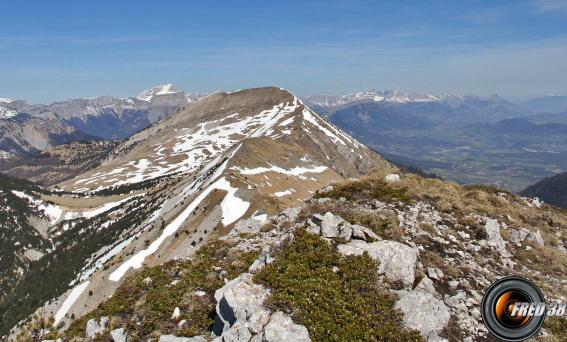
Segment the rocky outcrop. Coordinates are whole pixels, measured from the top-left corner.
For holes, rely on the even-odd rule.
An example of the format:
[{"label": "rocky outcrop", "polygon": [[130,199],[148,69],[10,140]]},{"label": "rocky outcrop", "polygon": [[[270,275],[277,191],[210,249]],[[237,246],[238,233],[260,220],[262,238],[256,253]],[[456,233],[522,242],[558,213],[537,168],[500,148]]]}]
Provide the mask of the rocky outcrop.
[{"label": "rocky outcrop", "polygon": [[425,276],[414,290],[410,291],[401,290],[397,292],[400,298],[395,307],[399,309],[404,313],[404,324],[409,328],[418,330],[425,337],[430,341],[440,341],[438,335],[448,323],[451,315],[449,310],[440,298],[440,296],[436,291],[431,280]]},{"label": "rocky outcrop", "polygon": [[188,337],[180,337],[172,335],[161,335],[159,341],[160,342],[206,342],[207,340],[206,338],[202,336]]},{"label": "rocky outcrop", "polygon": [[352,241],[346,244],[338,246],[340,252],[344,255],[361,255],[366,252],[374,259],[380,262],[378,270],[378,274],[385,275],[390,279],[395,281],[400,280],[405,287],[409,287],[413,284],[415,277],[415,268],[418,252],[414,249],[406,245],[393,241],[380,241],[371,243],[367,243],[362,241]]},{"label": "rocky outcrop", "polygon": [[86,329],[86,337],[94,338],[97,334],[102,334],[105,330],[106,332],[108,321],[108,317],[104,316],[100,318],[100,324],[95,319],[91,319],[87,322]]},{"label": "rocky outcrop", "polygon": [[263,304],[270,292],[267,288],[252,282],[252,274],[244,273],[237,278],[229,282],[215,293],[215,298],[217,302],[215,325],[212,332],[218,337],[213,341],[262,341],[266,342],[285,341],[310,341],[308,331],[304,326],[295,324],[290,317],[281,312],[271,313]]}]

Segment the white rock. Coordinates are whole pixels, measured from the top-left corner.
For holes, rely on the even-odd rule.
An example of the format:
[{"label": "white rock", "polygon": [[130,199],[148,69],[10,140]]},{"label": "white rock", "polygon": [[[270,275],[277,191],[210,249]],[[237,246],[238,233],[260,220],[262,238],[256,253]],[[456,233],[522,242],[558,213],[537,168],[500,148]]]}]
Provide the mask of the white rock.
[{"label": "white rock", "polygon": [[516,229],[511,229],[509,230],[510,234],[510,238],[511,242],[516,243],[520,243],[524,241],[530,233],[529,229],[523,228],[522,228],[518,230]]},{"label": "white rock", "polygon": [[450,318],[450,314],[449,310],[442,301],[438,299],[431,293],[423,291],[398,291],[400,299],[394,306],[404,312],[404,325],[409,328],[419,330],[424,337],[430,338],[435,338],[440,331],[446,326]]},{"label": "white rock", "polygon": [[536,232],[530,232],[526,239],[528,241],[530,241],[542,246],[544,246],[544,241],[541,235],[539,230]]},{"label": "white rock", "polygon": [[438,280],[443,278],[444,276],[444,274],[440,269],[428,267],[427,269],[428,275],[430,278]]},{"label": "white rock", "polygon": [[279,311],[272,314],[269,322],[265,327],[263,340],[266,342],[300,342],[311,341],[307,328],[304,326],[293,323],[292,319],[280,311]]},{"label": "white rock", "polygon": [[311,220],[308,220],[308,225],[306,229],[307,233],[313,234],[316,235],[320,235],[321,233],[321,229],[318,225],[314,224]]},{"label": "white rock", "polygon": [[321,228],[321,234],[323,237],[330,238],[338,237],[340,233],[339,225],[346,223],[340,216],[336,216],[329,212],[326,212],[320,224]]},{"label": "white rock", "polygon": [[171,317],[172,320],[176,320],[180,318],[180,311],[179,307],[175,307],[175,308]]},{"label": "white rock", "polygon": [[110,332],[110,334],[114,342],[126,342],[127,340],[127,336],[124,330],[124,328],[118,328],[120,329],[116,329]]},{"label": "white rock", "polygon": [[388,182],[395,182],[400,180],[400,176],[397,174],[389,174],[385,176],[385,181]]},{"label": "white rock", "polygon": [[218,318],[215,323],[214,332],[218,336],[227,331],[236,323],[244,323],[256,312],[263,310],[263,302],[269,294],[270,290],[262,286],[252,282],[252,274],[245,273],[227,283],[215,292],[215,298],[217,301],[216,313]]},{"label": "white rock", "polygon": [[339,251],[344,255],[362,255],[365,251],[375,260],[381,261],[377,273],[381,275],[384,274],[393,280],[401,280],[406,287],[412,286],[415,278],[415,267],[418,254],[418,251],[406,245],[392,241],[380,241],[371,243],[367,243],[358,240],[354,240],[346,244],[338,245]]},{"label": "white rock", "polygon": [[261,308],[261,309],[253,313],[249,320],[248,321],[248,327],[251,332],[257,334],[261,332],[266,324],[269,322],[271,314],[267,309]]},{"label": "white rock", "polygon": [[237,322],[229,329],[222,334],[223,342],[246,342],[251,339],[252,335],[248,328],[246,327],[244,323]]},{"label": "white rock", "polygon": [[242,220],[238,221],[235,226],[230,232],[229,235],[230,237],[237,236],[242,233],[253,234],[260,233],[260,229],[264,222],[258,220],[253,218]]},{"label": "white rock", "polygon": [[96,334],[101,334],[106,330],[106,326],[108,321],[108,317],[104,315],[101,319],[100,324],[94,319],[90,319],[87,323],[86,328],[86,337],[94,338]]},{"label": "white rock", "polygon": [[505,246],[506,244],[500,233],[500,225],[497,219],[491,219],[487,218],[485,226],[485,229],[488,235],[488,242],[494,244],[496,249],[499,251],[502,256],[508,258],[512,256],[506,249]]},{"label": "white rock", "polygon": [[160,342],[205,342],[208,340],[202,336],[188,337],[180,337],[172,335],[161,335],[159,341]]},{"label": "white rock", "polygon": [[380,238],[371,230],[363,226],[358,225],[354,224],[356,225],[351,225],[352,231],[352,237],[360,239],[365,240],[368,238],[372,238],[377,240]]},{"label": "white rock", "polygon": [[414,290],[426,292],[433,294],[437,299],[441,299],[441,297],[437,292],[434,286],[433,281],[426,276],[424,276]]},{"label": "white rock", "polygon": [[350,241],[353,234],[353,230],[352,225],[347,222],[345,222],[341,225],[339,225],[339,231],[340,229],[339,238],[345,239],[346,241]]}]

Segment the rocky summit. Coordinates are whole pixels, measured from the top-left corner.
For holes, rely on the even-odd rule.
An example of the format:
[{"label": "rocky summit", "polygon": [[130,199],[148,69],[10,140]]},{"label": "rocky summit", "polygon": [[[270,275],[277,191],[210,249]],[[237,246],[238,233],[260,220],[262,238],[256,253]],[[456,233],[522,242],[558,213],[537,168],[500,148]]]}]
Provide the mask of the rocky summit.
[{"label": "rocky summit", "polygon": [[[567,214],[565,210],[494,187],[476,185],[460,186],[455,183],[405,174],[316,114],[290,93],[275,86],[227,93],[216,93],[192,104],[112,147],[94,168],[49,188],[6,181],[3,205],[15,222],[27,221],[24,231],[15,224],[10,226],[20,243],[1,259],[9,260],[7,273],[14,281],[2,284],[2,332],[7,340],[127,341],[494,341],[485,327],[479,310],[483,295],[493,281],[516,274],[536,282],[549,300],[564,301],[567,265],[566,232]],[[566,339],[567,325],[562,317],[548,317],[536,339],[554,341]],[[22,210],[12,210],[16,203]]]}]

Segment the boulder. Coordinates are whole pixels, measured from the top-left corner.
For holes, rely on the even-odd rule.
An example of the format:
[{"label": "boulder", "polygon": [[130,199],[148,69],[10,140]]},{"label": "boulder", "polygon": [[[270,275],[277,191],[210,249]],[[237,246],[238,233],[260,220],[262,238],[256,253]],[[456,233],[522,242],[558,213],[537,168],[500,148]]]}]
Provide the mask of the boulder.
[{"label": "boulder", "polygon": [[180,316],[180,311],[179,307],[175,307],[175,308],[171,317],[171,319],[176,321],[179,320]]},{"label": "boulder", "polygon": [[269,323],[265,326],[264,331],[263,341],[268,342],[300,342],[311,341],[307,328],[304,326],[293,323],[291,318],[280,311],[279,311],[272,314],[270,318]]},{"label": "boulder", "polygon": [[188,337],[180,337],[172,335],[161,335],[159,341],[160,342],[206,342],[207,340],[206,338],[202,336]]},{"label": "boulder", "polygon": [[249,218],[249,219],[237,221],[235,227],[230,231],[229,236],[237,236],[243,233],[253,234],[260,233],[260,229],[264,222],[253,218]]},{"label": "boulder", "polygon": [[313,234],[316,235],[320,235],[321,233],[321,229],[319,225],[315,224],[312,220],[308,219],[307,222],[308,225],[306,229],[307,233]]},{"label": "boulder", "polygon": [[397,174],[389,174],[385,176],[385,181],[388,182],[395,182],[400,180],[400,176]]},{"label": "boulder", "polygon": [[278,218],[286,219],[290,221],[295,221],[299,215],[300,211],[301,213],[301,208],[289,208],[287,209],[286,209],[278,215]]},{"label": "boulder", "polygon": [[120,328],[111,331],[110,334],[114,342],[126,342],[127,340],[127,335],[124,330],[124,328]]},{"label": "boulder", "polygon": [[448,324],[451,315],[448,309],[442,301],[436,298],[434,294],[418,289],[412,291],[398,291],[400,298],[395,307],[404,313],[404,325],[408,328],[418,330],[426,338],[430,341],[439,341],[438,333]]},{"label": "boulder", "polygon": [[530,241],[534,243],[539,245],[544,246],[544,241],[541,235],[539,230],[536,232],[530,232],[526,239],[526,241]]},{"label": "boulder", "polygon": [[520,243],[524,241],[528,236],[530,233],[529,229],[524,228],[522,228],[518,230],[514,229],[510,229],[510,238],[511,242],[516,243]]},{"label": "boulder", "polygon": [[500,225],[497,219],[486,219],[485,229],[487,233],[488,237],[488,241],[494,244],[496,248],[504,258],[508,258],[512,256],[505,248],[506,244],[500,233]]},{"label": "boulder", "polygon": [[336,216],[329,212],[327,212],[323,217],[320,224],[321,230],[321,234],[323,237],[330,238],[338,237],[340,233],[339,226],[345,222],[340,216]]},{"label": "boulder", "polygon": [[102,334],[106,329],[108,318],[107,316],[103,316],[102,318],[101,316],[100,325],[95,319],[91,319],[87,322],[86,329],[86,337],[94,338],[96,334]]},{"label": "boulder", "polygon": [[363,240],[367,240],[368,238],[372,238],[377,240],[380,238],[371,230],[363,226],[358,225],[354,224],[355,225],[350,225],[350,226],[352,230],[352,238],[355,238]]},{"label": "boulder", "polygon": [[415,278],[415,267],[418,254],[418,251],[406,245],[392,241],[380,241],[371,243],[367,243],[358,240],[354,240],[346,244],[337,245],[339,250],[343,255],[361,255],[366,251],[374,260],[381,261],[378,270],[378,274],[385,275],[392,280],[401,280],[406,287],[412,286]]},{"label": "boulder", "polygon": [[253,274],[257,273],[258,272],[266,265],[274,261],[274,258],[270,256],[269,251],[265,250],[260,253],[259,259],[255,260],[254,262],[249,268],[249,272]]},{"label": "boulder", "polygon": [[262,286],[252,282],[252,274],[248,273],[243,273],[238,277],[230,281],[215,292],[215,298],[217,302],[217,309],[216,307],[217,316],[213,332],[218,336],[229,330],[235,323],[243,323],[249,320],[255,312],[265,310],[263,303],[266,298],[269,294],[270,290]]}]

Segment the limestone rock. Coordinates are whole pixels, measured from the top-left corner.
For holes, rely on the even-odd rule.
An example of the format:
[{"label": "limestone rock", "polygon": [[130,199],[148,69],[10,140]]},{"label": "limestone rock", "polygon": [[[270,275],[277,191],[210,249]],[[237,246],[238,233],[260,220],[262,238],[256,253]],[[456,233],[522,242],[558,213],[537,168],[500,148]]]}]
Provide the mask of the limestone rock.
[{"label": "limestone rock", "polygon": [[108,317],[107,316],[103,316],[102,318],[101,316],[100,325],[95,319],[91,319],[87,322],[86,329],[86,337],[94,338],[96,334],[101,334],[106,330],[106,326],[108,321]]},{"label": "limestone rock", "polygon": [[438,280],[443,278],[444,276],[444,274],[440,269],[428,267],[427,270],[428,275],[431,279],[435,279]]},{"label": "limestone rock", "polygon": [[510,240],[514,243],[520,243],[524,241],[528,236],[530,232],[527,228],[522,228],[518,230],[514,229],[510,229]]},{"label": "limestone rock", "polygon": [[262,251],[259,257],[249,268],[249,272],[253,274],[257,273],[258,272],[266,265],[274,261],[274,258],[270,256],[270,255],[268,251]]},{"label": "limestone rock", "polygon": [[362,255],[365,251],[375,260],[381,261],[377,273],[388,276],[391,280],[401,280],[406,287],[410,287],[413,283],[415,278],[415,266],[418,254],[417,250],[400,243],[392,241],[381,241],[370,243],[366,243],[358,240],[354,240],[346,244],[342,244],[338,246],[340,252],[344,255]]},{"label": "limestone rock", "polygon": [[124,328],[120,328],[111,331],[110,334],[114,342],[126,342],[127,340],[127,335],[124,330]]},{"label": "limestone rock", "polygon": [[380,239],[374,232],[368,228],[359,225],[353,224],[355,225],[351,225],[352,231],[352,237],[364,240],[367,240],[367,238],[372,238],[377,240]]},{"label": "limestone rock", "polygon": [[451,316],[449,310],[441,300],[435,298],[434,294],[420,290],[410,291],[403,291],[398,291],[400,299],[394,306],[404,312],[404,324],[407,328],[419,330],[423,336],[431,340],[438,338],[437,334],[447,325]]},{"label": "limestone rock", "polygon": [[269,322],[264,329],[264,334],[263,341],[268,342],[298,342],[311,341],[306,326],[295,324],[290,317],[286,316],[283,312],[279,311],[272,314]]},{"label": "limestone rock", "polygon": [[501,253],[502,257],[508,258],[512,255],[505,249],[506,244],[500,233],[500,225],[497,219],[486,219],[485,229],[488,235],[488,241],[494,243],[497,250]]},{"label": "limestone rock", "polygon": [[213,331],[218,337],[224,332],[228,331],[234,324],[246,322],[256,312],[263,310],[263,302],[269,294],[270,290],[262,286],[252,282],[252,274],[245,273],[227,283],[215,292],[215,298],[217,302],[217,317]]},{"label": "limestone rock", "polygon": [[188,337],[180,337],[172,335],[161,335],[159,342],[205,342],[208,340],[202,336]]},{"label": "limestone rock", "polygon": [[238,236],[238,235],[243,233],[252,234],[256,234],[260,232],[260,229],[263,223],[262,221],[252,218],[244,220],[242,220],[238,221],[233,229],[230,231],[229,236]]},{"label": "limestone rock", "polygon": [[339,225],[346,223],[343,219],[338,216],[336,216],[329,212],[322,216],[317,214],[313,216],[314,220],[313,221],[321,227],[321,234],[323,237],[330,238],[338,237],[340,233]]},{"label": "limestone rock", "polygon": [[385,176],[385,181],[388,182],[395,182],[400,180],[400,176],[397,174],[389,174]]},{"label": "limestone rock", "polygon": [[541,235],[539,230],[536,232],[530,232],[526,239],[528,241],[530,241],[539,245],[544,246],[544,241]]},{"label": "limestone rock", "polygon": [[171,317],[172,320],[178,320],[180,317],[180,311],[179,307],[175,307],[175,308]]}]

